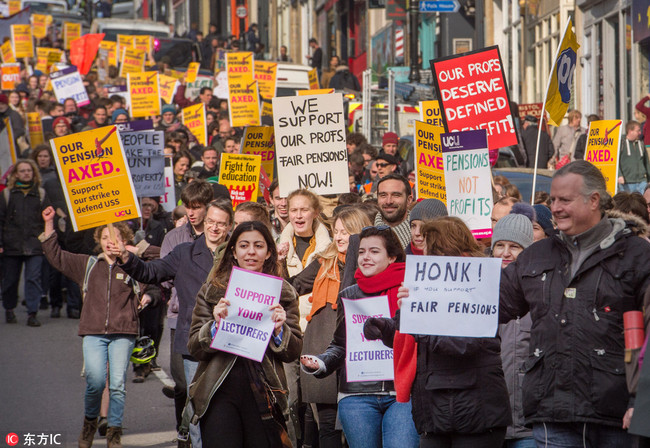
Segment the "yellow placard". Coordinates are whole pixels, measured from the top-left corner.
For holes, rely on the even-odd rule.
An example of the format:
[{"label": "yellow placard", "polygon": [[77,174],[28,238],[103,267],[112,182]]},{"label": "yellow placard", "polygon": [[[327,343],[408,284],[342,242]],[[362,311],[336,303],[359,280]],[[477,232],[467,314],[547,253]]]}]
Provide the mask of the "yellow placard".
[{"label": "yellow placard", "polygon": [[0,46],[0,51],[2,55],[2,59],[3,63],[15,63],[16,59],[13,51],[12,44],[11,40],[8,40],[1,45]]},{"label": "yellow placard", "polygon": [[229,82],[228,88],[229,90],[229,108],[230,122],[233,127],[253,126],[257,126],[261,124],[260,119],[260,113],[259,98],[257,88],[257,81],[241,80],[234,82]]},{"label": "yellow placard", "polygon": [[203,103],[199,103],[185,108],[182,111],[182,119],[183,123],[196,137],[200,145],[207,145],[207,129],[205,115],[205,108]]},{"label": "yellow placard", "polygon": [[70,50],[70,44],[72,41],[81,37],[81,24],[79,23],[68,22],[64,22],[63,32],[64,42],[64,50]]},{"label": "yellow placard", "polygon": [[107,126],[50,140],[59,176],[62,181],[64,193],[74,229],[78,231],[102,225],[140,217],[140,210],[127,161],[116,126]]},{"label": "yellow placard", "polygon": [[444,126],[442,119],[441,111],[438,100],[434,100],[430,101],[420,101],[420,121],[429,124],[441,127],[445,127]]},{"label": "yellow placard", "polygon": [[[415,121],[416,179],[416,186],[418,194],[418,198],[433,198],[438,199],[446,204],[446,193],[442,151],[440,135],[445,132],[444,127],[419,121]],[[441,120],[441,116],[438,111],[437,119]]]},{"label": "yellow placard", "polygon": [[250,126],[245,129],[241,145],[241,154],[256,155],[261,157],[261,163],[270,180],[273,180],[275,153],[274,130],[273,126]]},{"label": "yellow placard", "polygon": [[36,47],[36,64],[35,69],[40,71],[44,73],[48,73],[48,60],[50,48],[44,47]]},{"label": "yellow placard", "polygon": [[259,92],[261,97],[265,99],[270,99],[276,96],[277,64],[276,62],[259,61],[254,61],[254,78],[258,83]]},{"label": "yellow placard", "polygon": [[131,73],[127,74],[127,84],[130,97],[130,112],[132,117],[147,117],[161,114],[158,77],[158,72],[149,72]]},{"label": "yellow placard", "polygon": [[[16,149],[15,138],[14,139],[13,129],[9,117],[3,119],[4,126],[7,131],[8,140],[9,148],[9,152],[11,163],[11,165],[15,164],[18,157]],[[8,171],[9,166],[1,166],[3,172]],[[3,156],[2,158],[3,161],[6,160]]]},{"label": "yellow placard", "polygon": [[226,62],[228,78],[228,83],[244,80],[248,80],[250,84],[254,78],[254,58],[252,52],[230,52],[226,54]]},{"label": "yellow placard", "polygon": [[173,98],[178,82],[175,78],[163,74],[159,74],[159,84],[160,98],[166,102],[167,104],[171,104],[173,102]]},{"label": "yellow placard", "polygon": [[104,40],[100,44],[99,48],[107,51],[108,59],[108,64],[117,67],[118,63],[117,58],[117,44],[118,43]]},{"label": "yellow placard", "polygon": [[241,203],[251,201],[256,203],[259,188],[261,157],[257,155],[236,154],[222,153],[221,159],[219,179],[219,183],[226,186],[230,192],[233,208],[234,210]]},{"label": "yellow placard", "polygon": [[53,71],[53,65],[60,62],[63,52],[62,50],[51,48],[48,53],[47,63],[47,67],[48,71],[49,72]]},{"label": "yellow placard", "polygon": [[120,76],[125,77],[129,73],[139,73],[144,71],[145,57],[145,53],[141,50],[133,48],[125,48],[122,54],[121,62],[120,67]]},{"label": "yellow placard", "polygon": [[616,194],[618,183],[618,171],[619,153],[621,142],[622,120],[600,120],[591,122],[589,127],[585,155],[585,160],[591,163],[599,169],[605,178],[607,191],[612,195]]},{"label": "yellow placard", "polygon": [[52,17],[48,15],[38,14],[32,14],[31,19],[32,17],[32,22],[33,30],[32,30],[34,37],[38,39],[44,39],[47,35],[48,24],[52,22]]},{"label": "yellow placard", "polygon": [[169,70],[169,76],[170,76],[178,80],[183,80],[185,76],[185,73],[181,71],[171,69],[173,70]]},{"label": "yellow placard", "polygon": [[14,58],[34,57],[34,48],[31,30],[31,25],[23,24],[15,24],[11,26],[11,32]]},{"label": "yellow placard", "polygon": [[122,55],[125,48],[135,48],[135,36],[127,35],[117,34],[116,38],[117,48],[118,55]]},{"label": "yellow placard", "polygon": [[316,68],[312,68],[314,69],[308,71],[308,76],[309,86],[310,90],[316,90],[320,89],[320,86],[318,77],[318,73]]},{"label": "yellow placard", "polygon": [[273,110],[272,103],[267,101],[262,101],[262,117],[268,117],[273,118]]},{"label": "yellow placard", "polygon": [[298,96],[312,95],[321,94],[329,94],[334,93],[335,89],[326,88],[326,89],[303,90],[298,90],[297,92]]},{"label": "yellow placard", "polygon": [[153,48],[152,37],[148,35],[137,35],[133,36],[134,41],[133,46],[137,49],[144,51],[146,54],[150,53]]},{"label": "yellow placard", "polygon": [[201,64],[197,62],[193,62],[189,64],[186,74],[186,81],[187,83],[191,83],[195,82],[197,76],[199,71],[200,65]]},{"label": "yellow placard", "polygon": [[20,82],[20,64],[16,63],[8,63],[6,64],[2,64],[1,69],[1,90],[14,90],[16,85]]},{"label": "yellow placard", "polygon": [[21,11],[22,7],[22,0],[8,0],[8,6],[9,14],[10,16],[15,14]]},{"label": "yellow placard", "polygon": [[32,113],[27,113],[27,118],[30,144],[32,148],[44,142],[43,130],[40,115],[37,111]]}]

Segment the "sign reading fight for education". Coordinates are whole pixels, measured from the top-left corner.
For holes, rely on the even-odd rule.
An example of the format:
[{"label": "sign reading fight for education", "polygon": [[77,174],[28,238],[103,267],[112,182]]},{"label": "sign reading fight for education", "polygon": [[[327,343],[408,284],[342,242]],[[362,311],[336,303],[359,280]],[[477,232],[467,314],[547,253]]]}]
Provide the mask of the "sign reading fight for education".
[{"label": "sign reading fight for education", "polygon": [[446,203],[445,177],[440,135],[444,133],[444,128],[440,125],[428,124],[421,121],[415,121],[416,179],[418,198],[434,198]]},{"label": "sign reading fight for education", "polygon": [[[605,178],[607,191],[612,196],[616,194],[618,186],[618,173],[619,151],[627,151],[627,139],[625,139],[625,144],[622,144],[621,134],[623,125],[621,120],[598,120],[590,123],[584,159],[597,167],[601,172]],[[638,150],[636,146],[633,150]]]},{"label": "sign reading fight for education", "polygon": [[381,340],[368,340],[364,337],[363,328],[365,321],[372,317],[380,317],[391,318],[387,296],[379,296],[353,300],[342,298],[345,314],[346,340],[346,370],[348,382],[373,381],[390,381],[394,380],[393,349],[386,347]]},{"label": "sign reading fight for education", "polygon": [[1,90],[14,90],[16,85],[20,82],[20,63],[3,63],[1,66]]},{"label": "sign reading fight for education", "polygon": [[42,124],[39,112],[34,112],[32,113],[27,113],[27,120],[28,130],[31,148],[40,144],[44,143],[44,138]]},{"label": "sign reading fight for education", "polygon": [[133,132],[120,132],[121,141],[126,157],[128,161],[129,169],[136,193],[137,197],[156,197],[165,195],[164,168],[164,131],[137,131]]},{"label": "sign reading fight for education", "polygon": [[280,195],[285,198],[292,190],[307,188],[318,194],[336,194],[349,192],[346,136],[342,98],[340,94],[287,97],[273,97],[273,106],[276,148],[276,162],[279,181]]},{"label": "sign reading fight for education", "polygon": [[475,238],[486,238],[492,236],[491,221],[491,214],[493,206],[489,157],[487,146],[486,130],[447,133],[441,135],[442,150],[447,202],[448,215],[460,217],[472,232]]},{"label": "sign reading fight for education", "polygon": [[31,25],[25,24],[15,24],[11,26],[11,41],[13,45],[13,53],[15,58],[28,58],[34,56],[34,48],[31,29]]},{"label": "sign reading fight for education", "polygon": [[65,22],[63,27],[64,47],[65,51],[70,49],[70,45],[72,41],[81,37],[81,23]]},{"label": "sign reading fight for education", "polygon": [[207,134],[205,114],[205,108],[203,103],[199,103],[182,109],[182,122],[192,133],[197,139],[200,144],[205,146],[207,143]]},{"label": "sign reading fight for education", "polygon": [[228,84],[237,81],[245,81],[252,82],[254,78],[254,58],[252,52],[228,52],[226,55],[226,61]]},{"label": "sign reading fight for education", "polygon": [[462,337],[495,337],[498,326],[499,286],[501,275],[501,260],[497,258],[484,258],[437,256],[415,256],[409,255],[406,259],[406,267],[404,284],[409,290],[409,297],[403,299],[400,311],[400,329],[401,333]]},{"label": "sign reading fight for education", "polygon": [[252,126],[245,128],[241,144],[241,154],[259,155],[261,158],[261,164],[271,181],[273,180],[273,175],[275,155],[274,127],[270,126]]},{"label": "sign reading fight for education", "polygon": [[448,132],[485,129],[488,136],[489,150],[518,144],[510,107],[508,92],[498,47],[496,46],[477,51],[431,60],[431,66],[446,126]]},{"label": "sign reading fight for education", "polygon": [[242,80],[231,82],[228,85],[229,93],[229,108],[230,122],[233,127],[256,126],[260,125],[260,118],[259,99],[256,81]]},{"label": "sign reading fight for education", "polygon": [[161,108],[159,92],[158,72],[140,72],[138,73],[129,73],[127,76],[127,83],[130,96],[130,112],[132,117],[145,117],[157,115],[161,114]]},{"label": "sign reading fight for education", "polygon": [[224,153],[221,155],[219,183],[227,187],[230,193],[232,204],[234,210],[241,203],[250,201],[254,202],[257,201],[260,177],[261,155],[234,154]]},{"label": "sign reading fight for education", "polygon": [[75,66],[70,66],[61,70],[53,72],[49,75],[57,101],[62,104],[68,98],[73,98],[79,107],[85,106],[90,103],[89,98],[81,77]]},{"label": "sign reading fight for education", "polygon": [[261,362],[274,330],[274,323],[271,319],[272,313],[268,308],[280,301],[282,286],[282,279],[275,277],[239,268],[233,266],[225,297],[230,303],[228,311],[228,317],[221,319],[215,335],[209,347]]},{"label": "sign reading fight for education", "polygon": [[260,61],[254,61],[254,79],[257,80],[260,96],[265,99],[270,99],[276,96],[276,88],[277,66],[278,64],[274,62]]},{"label": "sign reading fight for education", "polygon": [[68,208],[72,214],[71,219],[75,231],[83,230],[106,224],[141,217],[140,210],[124,151],[122,147],[119,132],[114,125],[57,138],[50,141],[59,176],[62,181],[64,194]]}]

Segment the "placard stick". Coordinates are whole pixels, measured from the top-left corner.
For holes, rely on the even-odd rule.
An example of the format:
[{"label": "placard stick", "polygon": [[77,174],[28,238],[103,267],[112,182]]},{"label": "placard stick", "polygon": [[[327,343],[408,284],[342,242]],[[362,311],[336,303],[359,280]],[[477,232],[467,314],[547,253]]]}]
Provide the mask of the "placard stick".
[{"label": "placard stick", "polygon": [[109,231],[109,237],[112,243],[117,246],[118,244],[116,238],[116,232],[113,223],[109,223],[107,226]]}]

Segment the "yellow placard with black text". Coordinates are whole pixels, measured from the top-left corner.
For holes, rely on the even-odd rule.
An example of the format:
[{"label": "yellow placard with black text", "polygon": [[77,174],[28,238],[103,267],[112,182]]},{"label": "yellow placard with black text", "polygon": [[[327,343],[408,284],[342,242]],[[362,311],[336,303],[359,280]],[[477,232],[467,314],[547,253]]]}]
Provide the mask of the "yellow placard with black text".
[{"label": "yellow placard with black text", "polygon": [[219,179],[219,183],[226,186],[230,192],[233,208],[234,209],[241,203],[250,201],[256,202],[259,189],[261,157],[257,155],[236,154],[222,153],[221,159]]},{"label": "yellow placard with black text", "polygon": [[444,127],[442,119],[441,111],[438,100],[432,100],[430,101],[421,101],[419,105],[420,111],[420,121],[437,126]]},{"label": "yellow placard with black text", "polygon": [[[427,199],[431,198],[438,199],[446,204],[446,195],[445,180],[441,142],[441,134],[446,132],[443,126],[431,124],[415,120],[415,133],[416,181],[417,195],[418,199]],[[437,120],[442,120],[438,111]]]},{"label": "yellow placard with black text", "polygon": [[[108,65],[112,65],[117,67],[118,63],[117,58],[117,44],[118,43],[104,40],[100,44],[100,49],[106,50],[107,54]],[[99,57],[99,52],[98,55]]]},{"label": "yellow placard with black text", "polygon": [[253,81],[254,77],[254,58],[252,52],[230,52],[226,54],[226,63],[228,79],[229,83],[247,79],[249,83]]},{"label": "yellow placard with black text", "polygon": [[258,86],[260,95],[263,99],[271,99],[276,96],[277,68],[278,64],[274,62],[262,61],[254,61],[254,79],[258,82]]},{"label": "yellow placard with black text", "polygon": [[31,18],[32,22],[32,30],[34,37],[38,39],[44,39],[47,35],[48,26],[52,21],[52,17],[48,15],[38,14],[32,14]]},{"label": "yellow placard with black text", "polygon": [[13,51],[12,44],[11,40],[6,40],[0,47],[0,52],[2,56],[2,63],[15,63],[16,59]]},{"label": "yellow placard with black text", "polygon": [[229,108],[230,122],[233,127],[253,126],[257,126],[261,124],[260,119],[260,114],[259,97],[257,89],[257,81],[243,80],[233,82],[229,82],[228,88],[229,90]]},{"label": "yellow placard with black text", "polygon": [[139,73],[144,71],[145,57],[145,53],[141,50],[133,48],[125,48],[122,54],[121,62],[120,67],[120,76],[123,77],[130,73]]},{"label": "yellow placard with black text", "polygon": [[168,104],[172,103],[175,92],[178,85],[178,81],[174,78],[163,74],[159,74],[159,84],[160,98]]},{"label": "yellow placard with black text", "polygon": [[30,144],[32,148],[40,144],[44,143],[43,129],[41,120],[39,112],[33,112],[31,113],[27,113],[27,118]]},{"label": "yellow placard with black text", "polygon": [[70,50],[70,44],[72,41],[81,37],[81,24],[79,23],[65,22],[63,27],[64,43],[64,50]]},{"label": "yellow placard with black text", "polygon": [[11,39],[13,47],[13,53],[15,58],[19,58],[34,57],[34,47],[31,29],[31,25],[25,24],[15,24],[11,26]]},{"label": "yellow placard with black text", "polygon": [[275,151],[274,130],[274,126],[250,126],[245,128],[241,144],[241,154],[257,155],[261,157],[261,163],[271,182],[274,174]]},{"label": "yellow placard with black text", "polygon": [[148,35],[134,35],[133,38],[133,46],[137,49],[141,50],[148,54],[152,51],[153,47],[152,37]]},{"label": "yellow placard with black text", "polygon": [[199,103],[182,109],[182,122],[192,133],[197,139],[200,144],[205,146],[207,143],[207,133],[205,107],[203,103]]},{"label": "yellow placard with black text", "polygon": [[589,128],[587,136],[587,142],[584,159],[591,163],[599,169],[605,178],[607,190],[612,196],[616,194],[618,186],[618,173],[619,153],[621,142],[622,124],[622,120],[599,120],[591,122]]},{"label": "yellow placard with black text", "polygon": [[193,62],[189,64],[186,74],[186,82],[188,83],[192,83],[196,81],[196,78],[198,74],[200,66],[200,63],[196,62]]},{"label": "yellow placard with black text", "polygon": [[117,47],[117,53],[121,56],[125,48],[135,48],[135,36],[118,34],[116,37]]},{"label": "yellow placard with black text", "polygon": [[161,111],[158,76],[158,72],[149,72],[127,73],[127,85],[130,96],[130,109],[131,117],[135,118],[140,117],[147,117],[155,115],[160,115]]},{"label": "yellow placard with black text", "polygon": [[309,86],[310,90],[316,90],[320,89],[320,86],[318,76],[318,72],[316,68],[312,69],[308,71],[308,76]]}]

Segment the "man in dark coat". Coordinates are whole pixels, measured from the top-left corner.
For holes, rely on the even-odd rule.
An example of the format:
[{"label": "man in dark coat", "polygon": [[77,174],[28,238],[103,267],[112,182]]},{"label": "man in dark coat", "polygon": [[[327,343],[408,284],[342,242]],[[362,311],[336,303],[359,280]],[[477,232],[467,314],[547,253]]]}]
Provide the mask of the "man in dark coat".
[{"label": "man in dark coat", "polygon": [[[535,161],[535,155],[537,142],[539,122],[537,118],[531,115],[526,115],[522,126],[523,128],[522,137],[528,160],[528,167],[534,167]],[[549,136],[546,132],[542,131],[540,138],[540,146],[537,168],[546,169],[549,160],[553,157],[554,149],[552,142]]]}]

